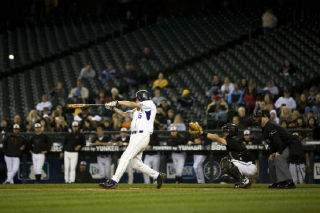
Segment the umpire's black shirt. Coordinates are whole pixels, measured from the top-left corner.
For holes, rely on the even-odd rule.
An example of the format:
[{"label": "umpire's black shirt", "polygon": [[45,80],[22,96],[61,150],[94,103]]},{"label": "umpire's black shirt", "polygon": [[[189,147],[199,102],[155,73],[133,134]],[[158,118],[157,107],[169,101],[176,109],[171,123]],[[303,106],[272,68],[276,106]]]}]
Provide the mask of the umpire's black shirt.
[{"label": "umpire's black shirt", "polygon": [[51,142],[48,136],[43,134],[38,134],[40,135],[35,135],[30,139],[29,146],[30,146],[29,148],[33,153],[38,154],[42,152],[43,151],[50,151],[51,146]]},{"label": "umpire's black shirt", "polygon": [[5,155],[9,157],[21,157],[19,156],[24,152],[19,149],[24,145],[26,145],[26,140],[23,136],[19,135],[11,134],[3,140],[3,150]]},{"label": "umpire's black shirt", "polygon": [[229,156],[236,160],[238,160],[246,162],[250,162],[254,163],[254,159],[253,157],[246,148],[245,146],[242,146],[241,142],[240,142],[236,139],[228,136],[226,139],[227,144],[226,147],[227,151],[229,154]]},{"label": "umpire's black shirt", "polygon": [[262,129],[262,133],[264,140],[266,140],[270,147],[271,154],[272,153],[277,153],[275,152],[281,153],[287,147],[294,143],[299,143],[299,142],[296,137],[291,134],[284,128],[273,122],[269,120],[266,124]]},{"label": "umpire's black shirt", "polygon": [[79,146],[84,146],[86,141],[85,142],[85,138],[84,134],[83,134],[79,132],[71,132],[73,133],[69,133],[65,138],[63,145],[63,151],[72,152],[78,152],[75,149],[76,146],[81,145]]}]

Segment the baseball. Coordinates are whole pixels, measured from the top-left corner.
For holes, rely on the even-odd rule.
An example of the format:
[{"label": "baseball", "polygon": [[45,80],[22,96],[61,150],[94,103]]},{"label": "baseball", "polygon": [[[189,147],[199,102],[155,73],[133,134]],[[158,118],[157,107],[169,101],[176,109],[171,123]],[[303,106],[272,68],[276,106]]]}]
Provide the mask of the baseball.
[{"label": "baseball", "polygon": [[12,54],[10,54],[9,57],[10,60],[14,60],[14,55]]}]

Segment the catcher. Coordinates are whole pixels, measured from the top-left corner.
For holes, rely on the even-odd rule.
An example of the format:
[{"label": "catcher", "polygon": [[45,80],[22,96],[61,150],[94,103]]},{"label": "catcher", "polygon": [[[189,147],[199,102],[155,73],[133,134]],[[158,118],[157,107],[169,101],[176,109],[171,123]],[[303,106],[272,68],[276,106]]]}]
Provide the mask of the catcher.
[{"label": "catcher", "polygon": [[202,135],[204,138],[208,138],[212,141],[218,142],[226,146],[228,155],[221,160],[220,165],[225,174],[231,177],[237,181],[234,188],[250,188],[251,184],[248,177],[256,174],[257,169],[253,158],[245,147],[240,144],[242,143],[235,138],[238,134],[238,129],[236,125],[229,123],[226,124],[222,127],[223,137],[219,137],[217,134],[213,134],[204,132],[201,126],[196,122],[190,122],[189,125],[189,133],[194,136],[198,136]]}]

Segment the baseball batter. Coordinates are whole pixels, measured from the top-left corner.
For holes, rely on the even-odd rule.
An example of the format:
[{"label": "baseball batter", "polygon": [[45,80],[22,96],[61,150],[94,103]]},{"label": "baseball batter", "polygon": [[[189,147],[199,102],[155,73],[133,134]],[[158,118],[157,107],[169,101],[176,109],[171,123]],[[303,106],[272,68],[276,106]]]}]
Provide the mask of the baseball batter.
[{"label": "baseball batter", "polygon": [[[127,148],[120,158],[119,164],[116,171],[114,176],[109,180],[99,185],[104,188],[114,189],[117,188],[117,184],[120,180],[124,173],[131,159],[133,168],[157,180],[157,188],[160,189],[163,183],[166,178],[165,174],[157,172],[146,165],[142,162],[142,154],[144,150],[149,144],[150,136],[153,132],[154,121],[156,113],[156,107],[151,98],[149,92],[145,90],[141,90],[136,93],[136,102],[124,101],[113,101],[106,104],[106,108],[110,110],[113,109],[117,113],[124,117],[129,113],[132,118],[131,129],[131,134],[129,144]],[[125,107],[134,108],[128,112],[124,112],[116,108],[119,104],[120,106]]]},{"label": "baseball batter", "polygon": [[255,175],[257,171],[256,165],[254,164],[254,160],[248,151],[236,138],[238,134],[238,129],[236,125],[229,123],[226,124],[222,127],[223,137],[219,137],[217,134],[205,133],[202,129],[198,123],[189,123],[189,133],[195,135],[201,135],[213,141],[218,142],[226,146],[228,154],[228,156],[224,157],[220,162],[222,170],[224,171],[224,173],[233,178],[237,181],[234,188],[250,188],[251,184],[248,177]]},{"label": "baseball batter", "polygon": [[16,174],[19,168],[20,162],[20,157],[22,153],[26,146],[26,141],[24,137],[20,135],[20,127],[18,124],[14,124],[13,127],[13,134],[7,137],[3,140],[3,146],[4,156],[7,168],[7,178],[4,184],[14,184],[14,177]]},{"label": "baseball batter", "polygon": [[35,183],[40,183],[41,180],[42,168],[44,164],[45,160],[45,154],[49,151],[51,147],[51,143],[47,135],[43,135],[41,125],[40,123],[35,123],[34,128],[35,126],[35,135],[31,138],[29,142],[30,152],[32,156],[32,157],[34,172],[36,179]]}]

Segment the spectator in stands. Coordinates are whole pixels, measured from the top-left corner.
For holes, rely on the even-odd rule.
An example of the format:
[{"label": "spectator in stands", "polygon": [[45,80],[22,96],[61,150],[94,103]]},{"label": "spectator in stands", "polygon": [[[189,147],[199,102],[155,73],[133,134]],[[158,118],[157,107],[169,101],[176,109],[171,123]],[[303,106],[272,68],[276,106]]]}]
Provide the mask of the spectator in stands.
[{"label": "spectator in stands", "polygon": [[106,95],[104,90],[103,89],[99,91],[98,95],[95,99],[95,103],[98,104],[104,104],[109,102],[109,99]]},{"label": "spectator in stands", "polygon": [[272,99],[277,96],[279,95],[279,91],[278,87],[273,84],[273,81],[270,80],[270,82],[269,80],[265,88],[263,88],[264,91],[268,91],[272,96]]},{"label": "spectator in stands", "polygon": [[233,83],[230,82],[230,78],[229,77],[225,77],[224,80],[224,84],[222,85],[220,90],[223,98],[225,99],[223,100],[227,100],[228,96],[228,94],[234,90],[234,87]]},{"label": "spectator in stands", "polygon": [[280,109],[280,121],[286,120],[285,121],[288,123],[290,121],[292,112],[291,108],[287,106],[282,106]]},{"label": "spectator in stands", "polygon": [[151,53],[150,48],[146,46],[145,46],[143,50],[143,53],[139,55],[136,57],[135,58],[143,62],[150,60],[154,60],[155,58]]},{"label": "spectator in stands", "polygon": [[314,116],[310,116],[307,120],[306,128],[307,127],[309,129],[313,129],[317,126],[315,117]]},{"label": "spectator in stands", "polygon": [[287,128],[288,126],[288,122],[286,120],[282,120],[281,122],[280,120],[280,126],[284,128]]},{"label": "spectator in stands", "polygon": [[184,89],[181,96],[178,99],[178,103],[180,103],[182,107],[187,108],[193,107],[192,106],[194,102],[194,98],[191,95],[190,91],[188,89]]},{"label": "spectator in stands", "polygon": [[14,118],[12,127],[14,124],[18,124],[20,128],[20,131],[23,132],[25,131],[25,125],[23,125],[21,116],[19,115],[15,115]]},{"label": "spectator in stands", "polygon": [[41,118],[38,113],[36,109],[35,111],[34,109],[30,111],[26,119],[27,123],[28,124],[29,124],[33,127],[35,123],[39,122]]},{"label": "spectator in stands", "polygon": [[75,182],[78,183],[92,183],[93,181],[92,177],[89,171],[87,171],[87,165],[86,161],[82,161],[80,162],[79,171],[77,171],[76,176]]},{"label": "spectator in stands", "polygon": [[318,115],[320,112],[320,94],[319,92],[316,96],[316,101],[314,106],[316,110],[314,111],[318,111]]},{"label": "spectator in stands", "polygon": [[169,109],[167,113],[167,118],[166,116],[167,123],[166,121],[167,125],[168,126],[169,126],[174,123],[175,113],[173,109]]},{"label": "spectator in stands", "polygon": [[165,97],[161,96],[161,93],[160,88],[159,90],[158,88],[154,90],[154,98],[153,96],[152,101],[157,105],[155,106],[159,106],[161,103],[161,101],[166,99]]},{"label": "spectator in stands", "polygon": [[51,112],[48,107],[44,107],[42,113],[42,117],[46,119],[48,118],[50,121],[50,114]]},{"label": "spectator in stands", "polygon": [[176,127],[178,131],[186,131],[186,125],[185,125],[182,117],[181,114],[177,114],[174,119],[173,126],[174,126]]},{"label": "spectator in stands", "polygon": [[248,83],[246,78],[242,77],[244,78],[241,78],[240,85],[239,84],[239,89],[243,91],[246,91],[248,87]]},{"label": "spectator in stands", "polygon": [[273,32],[273,30],[277,25],[278,20],[274,13],[273,13],[272,9],[267,9],[262,16],[262,26],[264,35],[268,35],[269,33]]},{"label": "spectator in stands", "polygon": [[41,119],[40,122],[41,126],[41,130],[44,132],[52,132],[52,128],[50,123],[49,120],[50,119]]},{"label": "spectator in stands", "polygon": [[160,107],[163,112],[160,112],[165,116],[167,116],[167,113],[169,109],[170,111],[171,107],[169,104],[167,99],[165,99],[161,101]]},{"label": "spectator in stands", "polygon": [[296,107],[298,111],[302,114],[304,114],[306,110],[307,107],[309,107],[308,104],[307,97],[305,93],[301,93],[297,102],[297,107]]},{"label": "spectator in stands", "polygon": [[295,69],[291,62],[287,59],[285,59],[284,62],[284,64],[281,70],[280,71],[281,75],[286,76],[284,77],[292,75],[295,73]]},{"label": "spectator in stands", "polygon": [[255,108],[257,96],[255,86],[253,82],[249,82],[248,86],[248,90],[245,91],[243,97],[243,101],[245,105],[248,110],[249,113],[252,113],[254,108]]},{"label": "spectator in stands", "polygon": [[104,70],[103,71],[100,75],[100,79],[106,80],[110,80],[114,78],[118,78],[119,76],[119,72],[115,69],[114,69],[113,65],[109,63],[107,66],[108,67]]},{"label": "spectator in stands", "polygon": [[78,78],[78,80],[93,78],[95,77],[96,73],[94,69],[92,67],[91,63],[88,63],[86,66],[81,69],[80,74]]},{"label": "spectator in stands", "polygon": [[138,84],[138,74],[136,70],[134,70],[132,64],[129,62],[127,62],[125,66],[125,72],[123,76],[125,76],[124,78],[126,81],[129,87],[128,89],[134,89],[132,88]]},{"label": "spectator in stands", "polygon": [[122,128],[126,128],[128,130],[132,129],[131,128],[131,120],[130,116],[126,116],[125,118],[124,116],[124,120],[121,125]]},{"label": "spectator in stands", "polygon": [[111,98],[110,96],[109,101],[123,100],[122,99],[122,95],[119,94],[119,90],[118,89],[114,87],[114,88],[111,89]]},{"label": "spectator in stands", "polygon": [[161,108],[163,107],[157,107],[157,110],[155,120],[155,129],[162,129],[166,130],[167,128],[166,119],[167,113]]},{"label": "spectator in stands", "polygon": [[158,76],[158,80],[157,78],[153,83],[153,87],[152,88],[154,89],[158,87],[159,88],[163,88],[167,86],[168,86],[168,82],[166,78],[165,80],[163,73],[161,71]]},{"label": "spectator in stands", "polygon": [[113,113],[112,117],[113,129],[115,131],[119,131],[121,129],[122,121],[120,117],[119,117],[117,113]]},{"label": "spectator in stands", "polygon": [[58,132],[66,132],[68,129],[68,125],[64,117],[60,115],[56,116],[55,116],[53,124],[53,131]]},{"label": "spectator in stands", "polygon": [[263,100],[264,104],[264,109],[266,109],[270,111],[274,109],[274,104],[272,98],[270,97],[270,93],[265,93],[264,96],[264,102]]},{"label": "spectator in stands", "polygon": [[316,101],[316,89],[317,88],[314,87],[310,88],[309,92],[308,101],[308,106],[306,106],[305,110],[305,114],[306,113],[312,112],[314,114],[318,114],[319,112]]},{"label": "spectator in stands", "polygon": [[52,104],[49,100],[47,95],[43,94],[45,95],[42,95],[42,99],[40,103],[39,102],[36,106],[37,111],[42,112],[45,107],[49,108],[50,111],[52,107]]},{"label": "spectator in stands", "polygon": [[89,97],[89,90],[85,87],[83,86],[81,81],[78,80],[77,82],[77,86],[71,90],[68,96],[68,98],[70,98],[73,103],[86,103]]},{"label": "spectator in stands", "polygon": [[299,112],[296,110],[294,110],[291,115],[290,119],[288,123],[288,128],[296,128],[297,126],[297,121],[298,117],[299,117],[301,116]]},{"label": "spectator in stands", "polygon": [[286,88],[283,93],[283,96],[279,97],[275,103],[276,110],[277,109],[278,109],[282,106],[287,106],[291,109],[296,109],[296,102],[290,95],[290,93]]},{"label": "spectator in stands", "polygon": [[228,103],[229,105],[233,105],[237,106],[241,104],[242,104],[243,91],[238,89],[240,88],[239,87],[237,83],[234,83],[234,90],[229,93],[228,98]]},{"label": "spectator in stands", "polygon": [[55,88],[54,88],[50,91],[51,101],[53,104],[54,105],[60,105],[64,106],[65,105],[65,101],[66,95],[65,91],[63,87],[63,83],[59,81],[58,83],[57,81],[57,84]]},{"label": "spectator in stands", "polygon": [[84,133],[89,132],[95,131],[96,127],[92,125],[91,121],[88,117],[87,119],[85,119],[83,123],[83,127],[82,129]]},{"label": "spectator in stands", "polygon": [[220,93],[220,89],[221,85],[220,80],[218,75],[214,75],[213,78],[212,84],[210,89],[208,90],[206,94],[207,94],[208,97],[212,97],[213,94],[217,94]]},{"label": "spectator in stands", "polygon": [[103,123],[103,130],[106,131],[113,131],[113,127],[112,123],[110,119],[105,119]]},{"label": "spectator in stands", "polygon": [[301,116],[300,115],[297,119],[297,127],[298,129],[302,129],[305,128],[305,122],[303,117]]},{"label": "spectator in stands", "polygon": [[238,108],[239,125],[239,126],[243,128],[243,129],[248,127],[251,126],[252,121],[251,123],[250,120],[246,114],[246,110],[244,106],[243,108],[242,106]]},{"label": "spectator in stands", "polygon": [[222,121],[223,122],[227,122],[227,118],[228,106],[224,101],[220,95],[214,95],[214,101],[207,106],[207,108],[206,113],[216,120]]},{"label": "spectator in stands", "polygon": [[122,22],[123,22],[123,29],[124,33],[128,33],[134,31],[136,28],[136,21],[133,15],[132,16],[132,11],[128,10],[126,11],[126,15]]},{"label": "spectator in stands", "polygon": [[8,118],[4,118],[3,120],[2,118],[0,129],[0,139],[4,139],[5,138],[5,134],[7,134],[11,132],[12,128],[10,126],[10,120]]},{"label": "spectator in stands", "polygon": [[278,124],[280,123],[280,121],[277,115],[277,114],[276,110],[271,110],[270,113],[270,120]]},{"label": "spectator in stands", "polygon": [[240,123],[239,116],[236,115],[232,117],[232,124],[236,125],[238,128],[239,129],[243,129],[246,127],[240,126]]}]

